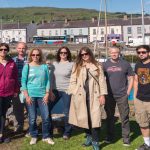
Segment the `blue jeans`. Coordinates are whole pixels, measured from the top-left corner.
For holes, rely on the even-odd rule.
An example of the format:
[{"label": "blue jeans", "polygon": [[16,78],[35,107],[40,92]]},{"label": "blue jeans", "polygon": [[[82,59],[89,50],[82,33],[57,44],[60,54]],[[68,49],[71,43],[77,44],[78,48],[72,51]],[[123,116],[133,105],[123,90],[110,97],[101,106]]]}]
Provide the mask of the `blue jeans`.
[{"label": "blue jeans", "polygon": [[66,93],[67,92],[62,91],[58,91],[60,97],[61,98],[57,100],[52,102],[51,100],[49,105],[50,113],[51,111],[56,104],[59,100],[62,100],[63,106],[63,112],[65,116],[64,118],[65,128],[63,135],[70,136],[72,129],[72,124],[71,126],[68,122],[69,116],[69,112],[70,106],[71,96]]},{"label": "blue jeans", "polygon": [[29,131],[32,137],[36,138],[38,136],[37,123],[36,125],[37,111],[37,107],[39,107],[40,112],[42,120],[42,131],[43,139],[50,137],[50,133],[49,129],[50,127],[50,123],[49,112],[48,105],[44,104],[43,102],[43,98],[39,97],[32,97],[32,105],[28,105],[27,103],[27,107],[29,115]]}]

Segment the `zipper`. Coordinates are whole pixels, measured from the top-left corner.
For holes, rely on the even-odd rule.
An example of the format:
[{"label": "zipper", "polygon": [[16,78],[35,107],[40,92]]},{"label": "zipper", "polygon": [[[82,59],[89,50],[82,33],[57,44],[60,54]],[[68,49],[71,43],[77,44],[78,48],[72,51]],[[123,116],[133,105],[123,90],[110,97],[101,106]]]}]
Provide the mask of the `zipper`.
[{"label": "zipper", "polygon": [[6,72],[6,66],[7,66],[9,62],[8,61],[4,67],[3,71],[4,75],[4,96],[5,94],[5,84]]}]

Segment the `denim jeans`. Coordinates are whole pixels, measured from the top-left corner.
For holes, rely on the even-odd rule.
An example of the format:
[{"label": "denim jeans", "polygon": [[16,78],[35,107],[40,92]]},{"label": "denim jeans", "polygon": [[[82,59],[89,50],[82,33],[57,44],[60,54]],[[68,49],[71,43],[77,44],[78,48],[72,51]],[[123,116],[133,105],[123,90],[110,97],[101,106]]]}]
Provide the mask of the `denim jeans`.
[{"label": "denim jeans", "polygon": [[39,108],[42,120],[42,133],[43,139],[50,137],[50,132],[49,130],[50,126],[50,122],[49,113],[48,104],[44,104],[43,102],[43,98],[39,97],[32,97],[32,104],[30,105],[27,104],[27,107],[29,115],[29,131],[31,135],[31,136],[36,138],[38,136],[37,123],[36,125],[37,111],[37,107]]},{"label": "denim jeans", "polygon": [[56,104],[59,100],[62,100],[63,106],[63,112],[65,116],[64,120],[65,124],[65,129],[63,135],[70,136],[72,129],[72,124],[71,126],[68,122],[69,116],[69,112],[70,106],[71,96],[66,93],[67,92],[62,91],[58,91],[59,93],[60,99],[57,100],[53,102],[50,102],[49,107],[50,113],[51,111]]}]

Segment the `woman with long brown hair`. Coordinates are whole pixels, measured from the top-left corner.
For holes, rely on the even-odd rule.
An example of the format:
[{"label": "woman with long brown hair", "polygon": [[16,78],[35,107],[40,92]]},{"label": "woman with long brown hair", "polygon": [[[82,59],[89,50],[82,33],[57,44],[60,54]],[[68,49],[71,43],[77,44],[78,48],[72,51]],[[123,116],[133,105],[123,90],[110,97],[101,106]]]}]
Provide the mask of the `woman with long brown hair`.
[{"label": "woman with long brown hair", "polygon": [[50,120],[49,115],[48,102],[50,86],[49,72],[48,67],[47,65],[43,63],[43,57],[41,49],[37,48],[33,48],[29,54],[29,64],[24,66],[22,73],[22,82],[21,80],[22,85],[22,89],[26,98],[26,103],[29,115],[29,132],[32,138],[31,137],[30,145],[36,144],[37,140],[38,132],[36,123],[37,113],[37,107],[39,107],[40,112],[42,119],[42,141],[46,142],[49,144],[53,145],[54,143],[51,137],[49,129],[50,129]]},{"label": "woman with long brown hair", "polygon": [[99,136],[98,132],[101,125],[101,117],[102,107],[105,103],[105,95],[107,94],[107,90],[106,83],[103,71],[101,65],[96,61],[92,52],[88,47],[82,47],[77,57],[76,62],[73,68],[68,93],[72,94],[70,110],[69,117],[69,123],[79,127],[84,128],[87,136],[86,140],[83,146],[88,146],[92,145],[94,150],[99,150]]}]

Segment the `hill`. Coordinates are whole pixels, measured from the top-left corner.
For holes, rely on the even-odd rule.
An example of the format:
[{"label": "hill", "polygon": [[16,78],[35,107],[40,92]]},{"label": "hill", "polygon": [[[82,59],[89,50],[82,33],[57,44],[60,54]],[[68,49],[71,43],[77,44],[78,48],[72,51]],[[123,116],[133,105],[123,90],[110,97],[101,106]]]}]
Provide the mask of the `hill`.
[{"label": "hill", "polygon": [[[0,18],[2,18],[2,22],[4,23],[8,23],[17,22],[19,21],[23,23],[28,23],[32,21],[39,23],[43,20],[49,21],[58,20],[63,20],[66,18],[67,18],[71,20],[89,20],[93,17],[98,17],[98,13],[99,13],[97,10],[89,9],[75,8],[77,9],[61,8],[43,7],[25,7],[23,8],[0,8]],[[123,12],[110,13],[109,11],[108,16],[108,18],[123,18],[124,14],[125,15],[131,16],[130,15]],[[134,14],[133,17],[136,16],[140,16],[140,14]],[[102,17],[100,18],[104,18],[104,12],[102,12]]]}]

